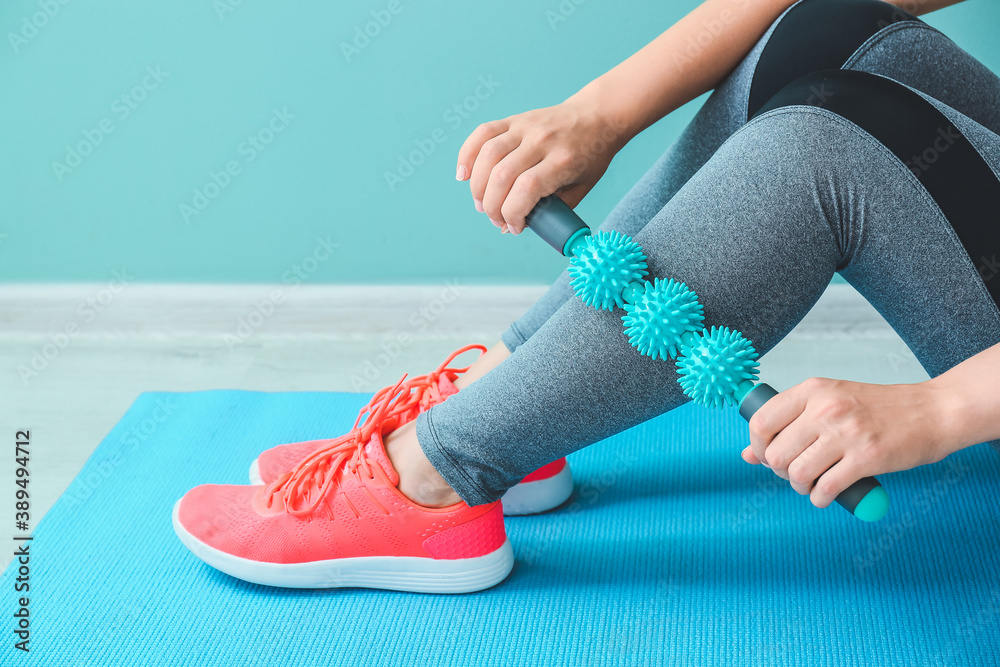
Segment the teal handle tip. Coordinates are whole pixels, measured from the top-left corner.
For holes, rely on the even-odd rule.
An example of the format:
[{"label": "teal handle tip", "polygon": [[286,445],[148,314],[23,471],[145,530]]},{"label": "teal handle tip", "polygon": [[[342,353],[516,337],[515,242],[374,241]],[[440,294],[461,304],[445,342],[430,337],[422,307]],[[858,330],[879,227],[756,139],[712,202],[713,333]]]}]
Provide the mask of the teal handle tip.
[{"label": "teal handle tip", "polygon": [[882,486],[876,486],[867,493],[858,503],[853,512],[854,516],[863,521],[868,522],[874,522],[883,518],[888,512],[890,503],[888,494]]}]

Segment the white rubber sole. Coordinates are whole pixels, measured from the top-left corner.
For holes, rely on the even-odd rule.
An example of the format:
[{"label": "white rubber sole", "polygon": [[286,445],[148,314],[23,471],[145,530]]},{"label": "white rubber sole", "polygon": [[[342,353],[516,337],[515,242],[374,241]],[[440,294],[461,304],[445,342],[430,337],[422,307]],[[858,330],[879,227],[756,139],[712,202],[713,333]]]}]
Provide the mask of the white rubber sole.
[{"label": "white rubber sole", "polygon": [[572,474],[568,463],[560,472],[550,478],[529,482],[522,482],[509,489],[502,498],[503,514],[510,516],[536,514],[550,510],[564,503],[571,495],[574,487]]},{"label": "white rubber sole", "polygon": [[[508,516],[516,516],[536,514],[550,510],[564,503],[571,496],[574,487],[572,475],[568,463],[561,471],[551,478],[519,484],[508,490],[502,498],[503,515]],[[256,458],[251,464],[249,471],[250,482],[254,485],[262,485],[258,462]]]},{"label": "white rubber sole", "polygon": [[237,557],[218,550],[202,542],[185,530],[178,520],[179,500],[173,508],[172,519],[174,529],[181,542],[197,557],[210,566],[226,574],[245,581],[270,586],[289,588],[326,588],[357,587],[427,593],[467,593],[485,589],[497,584],[507,577],[513,567],[514,557],[509,539],[497,550],[480,557],[464,559],[438,559],[415,557],[356,557],[296,564],[280,564],[260,562]]},{"label": "white rubber sole", "polygon": [[263,481],[260,475],[259,468],[258,460],[254,459],[250,466],[249,473],[249,478],[252,485],[263,485]]}]

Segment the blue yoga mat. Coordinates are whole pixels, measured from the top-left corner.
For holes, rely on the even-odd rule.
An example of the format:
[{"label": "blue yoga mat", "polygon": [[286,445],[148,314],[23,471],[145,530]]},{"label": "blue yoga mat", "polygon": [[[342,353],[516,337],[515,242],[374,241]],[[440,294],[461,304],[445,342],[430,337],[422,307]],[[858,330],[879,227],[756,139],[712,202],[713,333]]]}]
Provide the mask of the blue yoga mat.
[{"label": "blue yoga mat", "polygon": [[[308,591],[274,589],[243,583],[206,567],[181,546],[171,528],[171,506],[188,488],[204,482],[245,483],[248,464],[259,451],[272,445],[343,433],[368,397],[359,394],[218,392],[142,394],[95,452],[72,485],[35,530],[32,544],[30,653],[16,652],[8,629],[0,664],[91,665],[669,665],[997,665],[1000,654],[1000,459],[987,446],[974,447],[933,466],[881,477],[894,499],[888,518],[866,525],[837,507],[817,510],[764,468],[747,466],[739,457],[747,428],[734,411],[714,412],[690,405],[570,456],[578,490],[566,505],[548,515],[508,519],[507,527],[518,560],[510,577],[494,589],[470,595],[440,596],[353,589]],[[14,567],[3,574],[6,626],[12,628]]]}]

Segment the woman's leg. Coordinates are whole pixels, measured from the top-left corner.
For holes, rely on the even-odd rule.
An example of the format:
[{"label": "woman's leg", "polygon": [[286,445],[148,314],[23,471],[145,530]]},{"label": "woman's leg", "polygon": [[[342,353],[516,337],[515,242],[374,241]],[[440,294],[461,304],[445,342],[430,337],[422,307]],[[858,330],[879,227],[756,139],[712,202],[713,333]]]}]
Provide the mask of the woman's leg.
[{"label": "woman's leg", "polygon": [[[941,33],[903,11],[878,0],[803,0],[783,14],[724,83],[715,90],[677,141],[614,208],[599,229],[614,230],[635,236],[729,137],[777,91],[795,79],[814,71],[837,67],[885,75],[936,98],[993,131],[1000,133],[1000,79]],[[501,339],[508,350],[515,350],[573,295],[568,276],[564,271],[546,294],[504,332]]]},{"label": "woman's leg", "polygon": [[[996,230],[982,235],[977,249],[966,249],[966,239],[944,214],[948,186],[930,193],[922,178],[945,176],[955,171],[954,159],[967,154],[963,132],[994,186],[1000,159],[1000,137],[944,105],[932,102],[884,78],[886,100],[866,89],[856,96],[878,111],[898,88],[909,92],[909,104],[920,103],[938,113],[938,127],[930,127],[926,146],[933,149],[938,130],[953,140],[922,173],[868,131],[850,109],[828,110],[804,100],[760,115],[732,136],[636,236],[648,256],[649,276],[683,280],[701,297],[707,325],[724,325],[741,331],[765,354],[808,312],[837,270],[841,270],[886,317],[933,376],[1000,340],[1000,312],[971,254],[989,257],[1000,249]],[[397,435],[394,462],[425,458],[460,497],[470,504],[487,503],[539,466],[685,403],[673,364],[644,357],[627,343],[618,312],[599,312],[571,298],[502,364],[460,393],[417,418],[414,428]],[[434,481],[416,463],[399,466],[402,490],[408,494],[408,479],[421,479],[428,490]],[[961,177],[951,185],[975,206],[1000,207],[979,197],[984,182],[969,190]],[[836,103],[853,98],[849,89],[839,90]]]}]

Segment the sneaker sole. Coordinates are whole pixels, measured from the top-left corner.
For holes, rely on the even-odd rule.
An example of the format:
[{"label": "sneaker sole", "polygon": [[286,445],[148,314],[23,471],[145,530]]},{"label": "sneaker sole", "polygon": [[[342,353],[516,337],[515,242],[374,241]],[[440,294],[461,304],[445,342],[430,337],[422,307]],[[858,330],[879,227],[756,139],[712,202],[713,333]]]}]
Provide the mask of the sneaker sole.
[{"label": "sneaker sole", "polygon": [[263,485],[264,483],[260,475],[258,459],[254,459],[250,466],[249,473],[249,478],[252,486]]},{"label": "sneaker sole", "polygon": [[[509,489],[502,498],[503,515],[508,516],[518,516],[536,514],[551,510],[565,502],[571,496],[574,487],[572,475],[568,463],[561,471],[552,477],[531,482],[522,482]],[[259,472],[259,464],[256,458],[251,464],[249,471],[249,478],[252,485],[264,485]]]},{"label": "sneaker sole", "polygon": [[555,475],[548,478],[530,482],[522,482],[509,489],[502,498],[503,514],[510,516],[536,514],[550,510],[562,504],[571,496],[574,486],[571,470],[568,464]]},{"label": "sneaker sole", "polygon": [[288,588],[326,588],[359,587],[423,593],[467,593],[485,589],[500,583],[511,571],[514,561],[513,552],[509,539],[498,549],[483,556],[465,559],[436,559],[416,557],[391,556],[346,558],[295,564],[276,564],[243,559],[221,551],[202,542],[183,528],[178,518],[180,499],[173,507],[172,517],[173,527],[181,542],[197,557],[210,566],[226,574],[248,582],[269,586]]}]

